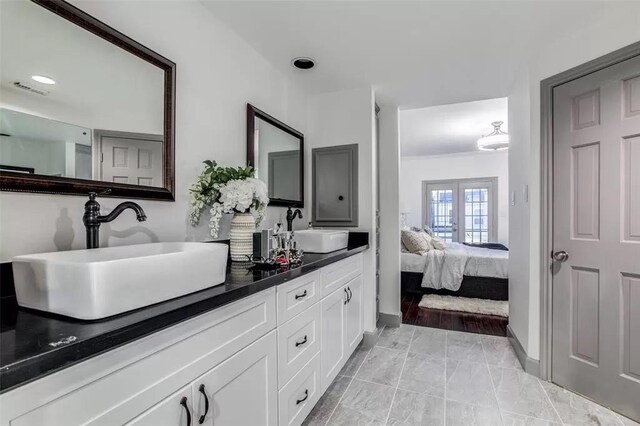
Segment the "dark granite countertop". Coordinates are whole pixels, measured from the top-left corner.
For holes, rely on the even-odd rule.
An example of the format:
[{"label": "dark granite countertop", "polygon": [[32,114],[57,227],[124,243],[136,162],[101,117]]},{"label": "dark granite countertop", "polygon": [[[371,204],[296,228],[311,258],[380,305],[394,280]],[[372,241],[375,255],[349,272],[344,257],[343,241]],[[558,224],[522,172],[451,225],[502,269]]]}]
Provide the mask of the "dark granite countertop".
[{"label": "dark granite countertop", "polygon": [[325,254],[306,253],[302,264],[289,270],[258,271],[231,264],[227,272],[225,283],[217,286],[154,305],[97,321],[83,321],[26,309],[17,306],[15,298],[3,297],[0,307],[0,393],[4,392],[146,336],[222,306],[283,283],[365,250],[369,247],[367,233],[350,233],[349,246],[345,249]]}]

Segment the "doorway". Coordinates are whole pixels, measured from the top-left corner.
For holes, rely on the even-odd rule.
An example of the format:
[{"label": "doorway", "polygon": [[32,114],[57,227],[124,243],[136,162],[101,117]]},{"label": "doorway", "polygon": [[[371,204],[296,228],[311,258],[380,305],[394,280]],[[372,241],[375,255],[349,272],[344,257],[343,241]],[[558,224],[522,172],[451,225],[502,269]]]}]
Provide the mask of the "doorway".
[{"label": "doorway", "polygon": [[543,224],[544,269],[541,366],[543,377],[636,420],[640,420],[640,279],[640,43],[543,82],[543,128],[549,132],[543,140],[547,161],[543,166],[547,180],[544,211],[547,215]]},{"label": "doorway", "polygon": [[[508,244],[509,238],[508,143],[486,150],[481,143],[495,130],[497,121],[505,125],[501,132],[508,133],[508,101],[505,97],[485,100],[435,106],[401,111],[399,116],[401,155],[400,179],[401,247],[401,307],[403,324],[479,334],[487,334],[505,337],[509,313],[509,253]],[[470,123],[461,127],[455,123]],[[416,242],[425,242],[419,247]]]}]

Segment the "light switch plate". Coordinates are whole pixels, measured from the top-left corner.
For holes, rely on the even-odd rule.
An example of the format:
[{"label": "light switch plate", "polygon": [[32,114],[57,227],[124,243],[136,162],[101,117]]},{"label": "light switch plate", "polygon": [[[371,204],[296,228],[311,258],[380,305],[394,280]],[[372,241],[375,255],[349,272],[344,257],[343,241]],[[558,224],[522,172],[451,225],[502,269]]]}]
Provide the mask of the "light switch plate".
[{"label": "light switch plate", "polygon": [[512,191],[511,194],[511,205],[514,206],[516,205],[516,191]]},{"label": "light switch plate", "polygon": [[523,187],[523,199],[525,203],[528,203],[529,199],[529,193],[528,186],[526,183]]}]

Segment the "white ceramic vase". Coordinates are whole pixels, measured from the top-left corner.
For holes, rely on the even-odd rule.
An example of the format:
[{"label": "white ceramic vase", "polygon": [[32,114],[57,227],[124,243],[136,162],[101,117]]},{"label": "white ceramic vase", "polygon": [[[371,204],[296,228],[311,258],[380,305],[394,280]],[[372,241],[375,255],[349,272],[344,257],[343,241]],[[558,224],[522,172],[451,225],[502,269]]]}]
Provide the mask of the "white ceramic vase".
[{"label": "white ceramic vase", "polygon": [[256,230],[255,219],[251,213],[234,213],[231,223],[230,234],[230,253],[232,261],[241,262],[248,262],[250,259],[246,256],[251,256],[253,252],[253,234]]}]

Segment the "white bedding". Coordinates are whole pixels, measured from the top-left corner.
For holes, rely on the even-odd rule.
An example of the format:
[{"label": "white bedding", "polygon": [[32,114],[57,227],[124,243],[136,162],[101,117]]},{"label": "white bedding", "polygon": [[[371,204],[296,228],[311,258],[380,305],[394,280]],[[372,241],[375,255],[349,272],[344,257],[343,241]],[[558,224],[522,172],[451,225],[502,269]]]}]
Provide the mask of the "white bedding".
[{"label": "white bedding", "polygon": [[423,273],[422,286],[437,289],[443,288],[455,291],[459,290],[463,275],[481,277],[508,278],[508,251],[495,250],[468,246],[458,243],[448,243],[446,250],[431,250],[423,255],[407,253],[402,253],[402,271]]}]

